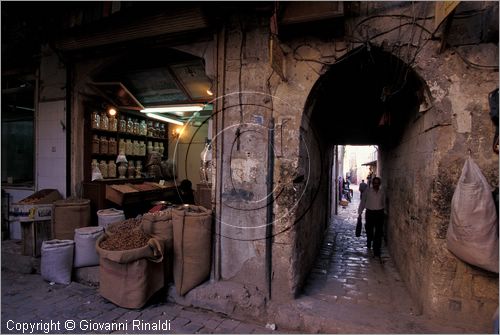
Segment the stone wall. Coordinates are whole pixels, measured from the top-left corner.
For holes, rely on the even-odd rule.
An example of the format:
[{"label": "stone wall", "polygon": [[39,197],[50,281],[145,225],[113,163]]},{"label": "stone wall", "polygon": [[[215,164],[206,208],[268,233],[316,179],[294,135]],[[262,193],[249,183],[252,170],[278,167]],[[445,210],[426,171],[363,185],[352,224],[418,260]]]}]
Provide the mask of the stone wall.
[{"label": "stone wall", "polygon": [[[493,187],[498,184],[498,155],[493,153],[491,146],[494,128],[488,114],[488,94],[498,86],[498,73],[485,68],[471,68],[461,59],[461,55],[449,50],[438,56],[439,43],[429,42],[416,59],[415,69],[425,81],[431,92],[433,107],[425,113],[415,111],[397,148],[383,152],[382,159],[383,173],[390,201],[388,231],[388,245],[407,286],[425,314],[436,315],[462,322],[488,322],[498,304],[498,275],[468,265],[451,254],[446,247],[446,232],[449,224],[451,199],[464,162],[470,152]],[[481,44],[467,50],[467,57],[471,59],[481,59],[483,64],[498,64],[498,47],[490,44]]]}]

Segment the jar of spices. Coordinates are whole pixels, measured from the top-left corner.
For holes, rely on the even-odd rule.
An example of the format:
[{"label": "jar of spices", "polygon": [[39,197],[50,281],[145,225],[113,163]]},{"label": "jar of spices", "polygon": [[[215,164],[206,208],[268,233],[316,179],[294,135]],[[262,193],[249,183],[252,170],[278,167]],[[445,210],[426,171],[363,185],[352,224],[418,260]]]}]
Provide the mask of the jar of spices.
[{"label": "jar of spices", "polygon": [[93,111],[91,117],[92,130],[93,129],[100,129],[100,115],[96,112],[98,111]]},{"label": "jar of spices", "polygon": [[147,153],[150,154],[153,152],[153,145],[151,141],[148,141],[147,146]]},{"label": "jar of spices", "polygon": [[105,130],[109,130],[109,120],[107,115],[105,114],[107,113],[101,113],[101,120],[100,129]]},{"label": "jar of spices", "polygon": [[154,144],[153,151],[158,153],[159,151],[159,146],[158,142],[154,142]]},{"label": "jar of spices", "polygon": [[129,161],[128,164],[128,174],[127,172],[128,178],[134,178],[135,174],[135,168],[134,163],[133,161]]},{"label": "jar of spices", "polygon": [[126,152],[125,150],[126,155],[133,155],[133,144],[131,139],[127,139],[126,144]]},{"label": "jar of spices", "polygon": [[126,143],[124,139],[120,139],[119,142],[118,148],[118,152],[121,153],[126,154]]},{"label": "jar of spices", "polygon": [[103,136],[100,140],[100,154],[108,154],[108,140],[107,138]]},{"label": "jar of spices", "polygon": [[160,142],[159,145],[159,152],[162,157],[164,152],[164,147],[163,142]]},{"label": "jar of spices", "polygon": [[162,139],[165,138],[166,132],[165,124],[163,122],[160,126],[160,136]]},{"label": "jar of spices", "polygon": [[155,122],[154,126],[153,135],[154,137],[158,138],[160,133],[160,127],[159,122]]},{"label": "jar of spices", "polygon": [[96,167],[98,168],[99,166],[99,162],[98,164],[97,159],[92,159],[91,168],[92,166],[92,172]]},{"label": "jar of spices", "polygon": [[116,165],[114,161],[115,160],[109,160],[108,165],[108,177],[111,178],[116,178]]},{"label": "jar of spices", "polygon": [[134,140],[133,143],[133,155],[134,155],[138,156],[139,154],[139,144],[138,140]]},{"label": "jar of spices", "polygon": [[108,167],[105,161],[103,160],[102,159],[99,165],[99,168],[103,177],[104,178],[108,178]]},{"label": "jar of spices", "polygon": [[139,145],[140,147],[140,154],[138,155],[142,156],[146,156],[146,145],[144,141],[140,141]]},{"label": "jar of spices", "polygon": [[116,138],[110,137],[109,141],[108,142],[108,154],[112,155],[116,155],[117,153],[117,143],[115,139]]},{"label": "jar of spices", "polygon": [[136,167],[135,172],[136,170],[135,178],[141,178],[142,176],[142,163],[141,161],[137,161],[136,163]]},{"label": "jar of spices", "polygon": [[133,134],[135,135],[139,135],[140,133],[140,124],[138,120],[136,119],[134,119],[133,128]]},{"label": "jar of spices", "polygon": [[146,122],[145,120],[141,120],[140,125],[140,135],[142,136],[146,136],[147,134],[147,127]]},{"label": "jar of spices", "polygon": [[100,142],[98,136],[99,135],[93,135],[92,144],[92,154],[99,154],[100,152]]},{"label": "jar of spices", "polygon": [[147,136],[149,137],[153,137],[154,130],[153,126],[153,122],[152,121],[148,121],[147,130]]},{"label": "jar of spices", "polygon": [[129,117],[127,121],[127,133],[132,134],[133,134],[133,126],[134,124],[131,117]]},{"label": "jar of spices", "polygon": [[116,132],[118,127],[118,120],[114,117],[116,116],[110,116],[109,119],[109,131],[111,131]]},{"label": "jar of spices", "polygon": [[127,128],[127,123],[124,115],[121,115],[120,118],[120,120],[118,124],[118,132],[122,132],[122,133],[126,132]]}]

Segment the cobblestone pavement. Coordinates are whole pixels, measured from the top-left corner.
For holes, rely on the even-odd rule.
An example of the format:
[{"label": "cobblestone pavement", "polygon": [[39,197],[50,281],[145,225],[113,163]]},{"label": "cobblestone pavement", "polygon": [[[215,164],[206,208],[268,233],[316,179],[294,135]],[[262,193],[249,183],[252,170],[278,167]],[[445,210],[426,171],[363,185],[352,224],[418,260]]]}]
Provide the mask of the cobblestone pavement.
[{"label": "cobblestone pavement", "polygon": [[[341,321],[333,328],[342,333],[482,333],[492,331],[492,325],[464,325],[452,324],[443,320],[432,319],[422,316],[413,302],[386,248],[385,241],[382,245],[381,259],[375,258],[372,251],[367,249],[363,214],[363,228],[361,237],[355,237],[355,230],[360,193],[355,190],[352,202],[344,208],[339,206],[338,215],[333,218],[318,258],[304,290],[304,295],[298,299],[298,304],[302,300],[315,307],[315,314],[320,314],[323,307],[328,311],[324,314]],[[350,188],[357,188],[356,184]]]},{"label": "cobblestone pavement", "polygon": [[[68,285],[50,284],[42,279],[40,275],[32,274],[22,274],[7,270],[2,270],[2,290],[1,333],[23,333],[22,327],[38,327],[32,333],[30,328],[26,329],[24,333],[44,334],[77,333],[181,333],[191,334],[196,333],[278,333],[264,326],[235,320],[226,316],[197,309],[182,307],[175,304],[164,302],[149,305],[145,308],[140,310],[133,310],[121,308],[107,301],[99,295],[96,288],[73,282]],[[115,329],[105,330],[108,326]]]}]

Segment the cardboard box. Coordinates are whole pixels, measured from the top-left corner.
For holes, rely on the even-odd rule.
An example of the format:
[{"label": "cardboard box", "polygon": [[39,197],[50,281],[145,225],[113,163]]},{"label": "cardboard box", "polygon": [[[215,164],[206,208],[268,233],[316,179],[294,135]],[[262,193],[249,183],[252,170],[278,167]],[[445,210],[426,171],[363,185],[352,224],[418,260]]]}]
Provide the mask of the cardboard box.
[{"label": "cardboard box", "polygon": [[52,216],[52,205],[54,201],[62,199],[62,197],[58,191],[54,189],[43,189],[16,203],[12,204],[10,208],[9,219],[15,221],[25,222],[30,221],[36,221],[51,220]]}]

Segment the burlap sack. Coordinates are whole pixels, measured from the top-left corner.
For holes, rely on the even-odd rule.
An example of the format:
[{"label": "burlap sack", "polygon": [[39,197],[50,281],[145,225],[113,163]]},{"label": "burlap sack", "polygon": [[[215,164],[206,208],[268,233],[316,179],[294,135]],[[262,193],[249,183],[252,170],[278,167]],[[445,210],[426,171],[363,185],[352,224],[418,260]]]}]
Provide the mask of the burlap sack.
[{"label": "burlap sack", "polygon": [[172,210],[173,234],[174,256],[174,280],[177,291],[180,295],[185,295],[187,292],[201,283],[209,276],[211,264],[211,238],[212,212],[203,207],[189,205],[181,208]]},{"label": "burlap sack", "polygon": [[118,263],[122,264],[132,262],[139,259],[145,258],[153,262],[160,263],[163,259],[163,254],[164,250],[163,243],[157,239],[153,238],[149,239],[148,243],[143,247],[134,249],[118,251],[107,250],[100,247],[100,242],[109,237],[106,233],[97,240],[96,245],[96,249],[101,259],[104,258],[112,261]]},{"label": "burlap sack", "polygon": [[151,238],[146,246],[135,249],[119,251],[113,251],[102,249],[99,243],[108,236],[104,234],[96,243],[96,249],[100,256],[100,285],[99,290],[101,295],[108,300],[121,307],[128,308],[139,308],[143,307],[150,297],[164,286],[164,274],[163,253],[164,245],[159,239]]},{"label": "burlap sack", "polygon": [[173,238],[172,217],[171,208],[157,212],[153,213],[147,213],[143,215],[141,222],[142,229],[144,233],[158,239],[165,241],[165,248],[166,252],[172,251],[173,245]]},{"label": "burlap sack", "polygon": [[173,256],[173,235],[171,208],[157,212],[144,214],[141,221],[141,226],[145,234],[149,235],[164,242],[164,253],[167,257],[164,260],[164,267],[165,285],[166,285],[173,280]]},{"label": "burlap sack", "polygon": [[143,307],[152,295],[163,287],[164,283],[163,264],[153,262],[144,258],[127,263],[117,263],[105,258],[101,258],[99,269],[100,282],[99,291],[103,297],[117,305],[124,308],[139,308]]}]

